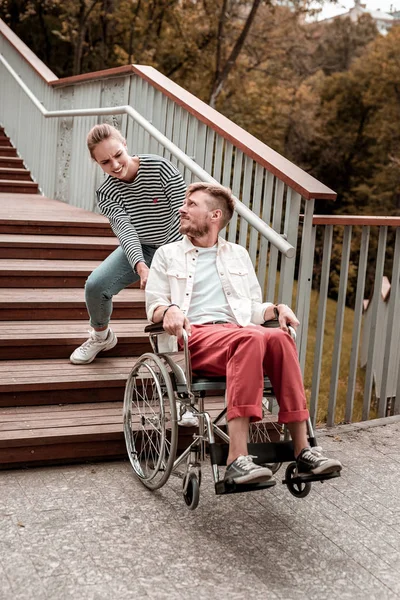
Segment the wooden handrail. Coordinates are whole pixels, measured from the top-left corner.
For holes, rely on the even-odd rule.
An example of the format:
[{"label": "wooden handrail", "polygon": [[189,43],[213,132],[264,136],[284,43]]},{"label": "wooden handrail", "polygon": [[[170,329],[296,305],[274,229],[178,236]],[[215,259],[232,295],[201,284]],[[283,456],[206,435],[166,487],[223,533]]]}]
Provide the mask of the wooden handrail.
[{"label": "wooden handrail", "polygon": [[18,36],[0,19],[0,34],[4,36],[17,51],[45,82],[49,84],[58,79],[56,75],[40,60]]},{"label": "wooden handrail", "polygon": [[11,30],[4,22],[0,20],[0,33],[5,36],[14,47],[45,81],[54,88],[82,83],[95,80],[128,75],[133,73],[142,78],[211,128],[261,165],[307,199],[319,199],[336,200],[335,192],[301,169],[214,109],[152,67],[139,65],[130,65],[64,78],[58,79]]},{"label": "wooden handrail", "polygon": [[392,216],[374,216],[352,215],[314,215],[313,220],[313,225],[339,225],[346,226],[344,225],[363,226],[389,226],[400,227],[400,217]]},{"label": "wooden handrail", "polygon": [[256,161],[307,199],[318,199],[335,200],[337,195],[334,191],[326,186],[236,124],[201,100],[174,82],[152,67],[140,65],[130,65],[96,72],[64,78],[51,83],[52,87],[57,87],[82,83],[96,79],[124,76],[130,73],[134,73],[142,78],[219,134]]}]

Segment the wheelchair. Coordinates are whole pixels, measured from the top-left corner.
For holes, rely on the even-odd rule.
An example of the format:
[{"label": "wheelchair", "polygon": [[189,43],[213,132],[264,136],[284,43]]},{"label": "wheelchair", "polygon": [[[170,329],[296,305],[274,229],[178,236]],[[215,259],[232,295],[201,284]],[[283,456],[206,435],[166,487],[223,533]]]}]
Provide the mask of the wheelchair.
[{"label": "wheelchair", "polygon": [[[248,492],[269,488],[277,484],[275,479],[257,483],[237,484],[220,477],[219,467],[225,466],[228,454],[229,438],[225,421],[226,407],[218,406],[218,414],[211,417],[205,406],[211,399],[209,394],[217,394],[216,399],[224,398],[226,387],[226,377],[197,377],[192,373],[187,334],[183,330],[183,351],[174,353],[159,353],[159,335],[165,333],[161,323],[146,326],[153,352],[147,352],[140,356],[129,375],[125,389],[123,412],[124,435],[129,460],[135,475],[150,490],[160,489],[173,474],[182,480],[183,498],[188,508],[194,510],[199,504],[202,466],[207,454],[210,459],[216,495]],[[340,471],[321,475],[307,474],[298,474],[292,442],[287,428],[276,423],[273,413],[277,405],[271,383],[265,376],[263,399],[263,420],[249,424],[248,450],[257,464],[267,465],[275,475],[283,463],[288,463],[282,482],[293,496],[303,499],[310,493],[312,481],[323,481],[340,476]],[[182,414],[188,410],[198,418],[198,426],[188,446],[178,455],[178,422]],[[310,447],[317,447],[317,441],[309,418],[307,425]],[[179,427],[180,432],[187,429]]]}]

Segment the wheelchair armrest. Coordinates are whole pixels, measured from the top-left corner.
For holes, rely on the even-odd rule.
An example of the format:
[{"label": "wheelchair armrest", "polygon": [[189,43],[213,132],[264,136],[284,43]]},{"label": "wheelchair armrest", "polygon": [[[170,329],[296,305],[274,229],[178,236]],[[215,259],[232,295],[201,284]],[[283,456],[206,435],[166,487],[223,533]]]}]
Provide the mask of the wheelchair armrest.
[{"label": "wheelchair armrest", "polygon": [[[263,327],[270,328],[276,328],[280,327],[279,320],[277,319],[270,319],[272,320],[265,321],[262,324]],[[295,329],[290,325],[288,325],[289,333],[294,341],[295,340],[296,340],[297,335]]]},{"label": "wheelchair armrest", "polygon": [[272,320],[265,321],[262,324],[263,327],[270,328],[279,328],[280,326],[278,319],[270,319]]},{"label": "wheelchair armrest", "polygon": [[151,333],[155,334],[160,333],[160,334],[164,332],[163,323],[161,322],[157,322],[159,323],[155,323],[147,325],[144,330],[147,333]]}]

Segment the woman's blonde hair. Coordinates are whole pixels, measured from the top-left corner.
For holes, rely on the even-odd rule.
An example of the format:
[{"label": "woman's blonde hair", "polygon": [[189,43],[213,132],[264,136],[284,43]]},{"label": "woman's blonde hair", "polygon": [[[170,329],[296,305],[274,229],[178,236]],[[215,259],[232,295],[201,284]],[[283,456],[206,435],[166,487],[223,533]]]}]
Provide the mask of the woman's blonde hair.
[{"label": "woman's blonde hair", "polygon": [[104,140],[112,137],[125,144],[125,139],[122,135],[119,130],[112,126],[106,123],[102,123],[94,126],[89,132],[87,136],[87,145],[90,155],[94,159],[93,151],[98,144]]}]

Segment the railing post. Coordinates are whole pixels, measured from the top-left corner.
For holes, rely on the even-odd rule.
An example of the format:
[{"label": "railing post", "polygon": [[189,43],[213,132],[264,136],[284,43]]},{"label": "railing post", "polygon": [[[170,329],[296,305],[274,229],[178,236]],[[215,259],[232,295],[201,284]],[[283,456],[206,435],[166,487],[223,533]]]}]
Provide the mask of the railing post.
[{"label": "railing post", "polygon": [[[275,177],[270,173],[266,171],[265,175],[262,208],[262,220],[268,224],[270,221],[272,206],[272,197]],[[261,238],[257,274],[261,288],[264,292],[266,275],[266,267],[268,251],[268,240],[263,236]],[[267,301],[272,301],[275,299],[267,296]]]},{"label": "railing post", "polygon": [[[387,409],[387,392],[391,365],[395,370],[395,363],[392,359],[393,345],[393,340],[398,340],[400,336],[400,300],[399,296],[400,266],[400,226],[396,232],[396,240],[395,245],[390,294],[387,321],[385,341],[385,351],[383,359],[382,380],[379,403],[378,417],[385,417]],[[400,371],[399,365],[397,361],[397,369]],[[395,378],[395,371],[393,375]]]},{"label": "railing post", "polygon": [[366,272],[368,260],[368,252],[370,228],[367,226],[363,226],[361,239],[356,293],[351,351],[349,369],[348,386],[346,400],[345,417],[345,421],[351,422],[353,413],[355,386],[356,382],[360,340],[361,326],[363,310],[363,305],[365,286]]},{"label": "railing post", "polygon": [[394,413],[395,415],[400,414],[400,368],[398,368],[398,374],[396,390],[396,394],[394,406]]},{"label": "railing post", "polygon": [[341,264],[340,281],[335,326],[335,333],[333,354],[329,398],[328,406],[327,423],[328,426],[333,426],[335,421],[335,414],[340,363],[342,337],[346,297],[349,264],[352,227],[347,225],[344,229],[342,256]]},{"label": "railing post", "polygon": [[[273,208],[272,226],[274,230],[279,232],[281,229],[281,225],[283,205],[283,199],[285,186],[284,181],[278,180],[276,181]],[[268,269],[267,288],[267,298],[275,299],[275,293],[278,257],[278,250],[271,245],[270,250]]]},{"label": "railing post", "polygon": [[312,283],[313,259],[315,244],[315,228],[313,224],[314,201],[310,200],[305,202],[304,218],[301,245],[298,282],[296,305],[296,314],[300,322],[298,330],[298,345],[300,365],[304,375],[306,355],[309,310],[311,287]]},{"label": "railing post", "polygon": [[371,398],[374,375],[374,362],[377,318],[379,307],[379,301],[381,293],[381,286],[383,274],[385,254],[385,250],[387,235],[387,226],[382,226],[379,233],[378,251],[376,264],[375,277],[375,281],[372,304],[371,326],[369,338],[367,366],[364,390],[364,399],[362,417],[363,420],[369,420]]},{"label": "railing post", "polygon": [[[289,243],[296,248],[297,244],[299,220],[301,201],[301,195],[288,188],[287,193],[284,232]],[[295,258],[289,259],[282,255],[281,260],[280,278],[278,300],[279,302],[292,306],[293,285],[295,265]]]},{"label": "railing post", "polygon": [[319,300],[316,335],[315,346],[310,403],[310,416],[313,426],[315,426],[318,407],[318,399],[320,384],[320,380],[324,334],[328,290],[329,284],[330,266],[333,232],[333,226],[326,224],[324,235],[323,257],[319,295]]}]

